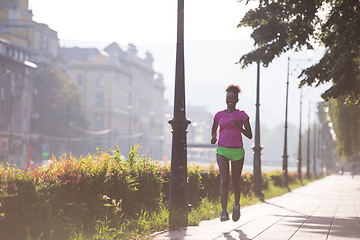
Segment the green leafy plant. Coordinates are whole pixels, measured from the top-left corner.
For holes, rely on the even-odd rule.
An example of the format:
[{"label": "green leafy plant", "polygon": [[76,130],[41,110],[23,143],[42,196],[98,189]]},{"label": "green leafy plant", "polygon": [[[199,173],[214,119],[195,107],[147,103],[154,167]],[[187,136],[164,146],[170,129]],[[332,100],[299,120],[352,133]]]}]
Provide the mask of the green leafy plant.
[{"label": "green leafy plant", "polygon": [[[170,176],[170,165],[165,162],[160,164],[147,157],[141,157],[137,152],[138,146],[131,149],[128,159],[123,159],[118,148],[103,153],[100,148],[96,154],[75,158],[71,154],[57,158],[52,157],[49,166],[36,166],[29,163],[26,170],[17,169],[9,164],[0,164],[0,231],[4,239],[138,239],[154,232],[176,226],[178,224],[184,224],[197,225],[199,221],[216,217],[221,209],[219,198],[219,171],[213,166],[206,168],[192,164],[188,165],[188,198],[193,207],[188,212],[184,212],[186,221],[176,222],[176,218],[172,218],[167,208]],[[288,189],[279,187],[282,182],[282,171],[263,173],[263,187],[266,197],[272,196],[274,190],[278,194],[288,191]],[[251,191],[253,177],[251,173],[244,173],[241,177],[242,205],[251,204],[259,201]],[[296,173],[289,173],[289,183],[301,185],[297,179]],[[233,193],[229,199],[230,208],[233,200]]]}]

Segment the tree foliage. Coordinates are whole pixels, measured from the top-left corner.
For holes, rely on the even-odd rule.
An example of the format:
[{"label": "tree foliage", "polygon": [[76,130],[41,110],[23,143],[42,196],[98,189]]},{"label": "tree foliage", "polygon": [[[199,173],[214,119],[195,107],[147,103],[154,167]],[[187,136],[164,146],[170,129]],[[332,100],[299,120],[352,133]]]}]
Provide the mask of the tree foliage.
[{"label": "tree foliage", "polygon": [[344,97],[340,97],[332,100],[328,102],[329,110],[329,114],[330,118],[333,123],[336,136],[337,143],[336,150],[338,154],[346,160],[353,161],[360,161],[360,148],[359,150],[360,142],[360,114],[359,107],[352,105],[344,105]]},{"label": "tree foliage", "polygon": [[320,157],[321,161],[325,164],[327,169],[333,168],[335,167],[335,163],[339,160],[339,156],[335,150],[337,146],[335,139],[332,134],[333,128],[333,123],[330,123],[331,119],[329,115],[328,109],[328,103],[324,102],[319,102],[317,105],[317,116],[315,121],[318,127],[319,133],[320,141],[320,145],[318,147],[320,151]]},{"label": "tree foliage", "polygon": [[58,139],[59,143],[66,141],[69,135],[79,137],[80,135],[70,128],[70,122],[78,126],[86,126],[87,122],[83,114],[81,96],[81,94],[78,88],[74,83],[70,82],[68,78],[63,71],[55,68],[47,68],[37,74],[34,79],[34,86],[35,92],[33,101],[34,103],[34,112],[38,115],[37,119],[32,120],[31,125],[32,131],[40,134],[46,138],[50,139]]},{"label": "tree foliage", "polygon": [[314,41],[326,47],[325,54],[319,62],[303,71],[301,75],[302,80],[300,85],[308,84],[317,86],[326,82],[332,82],[333,84],[328,90],[323,93],[322,97],[326,100],[340,96],[345,96],[347,102],[360,104],[360,33],[359,29],[360,23],[360,1],[354,0],[347,0],[343,1],[335,0],[259,0],[259,6],[255,9],[248,11],[241,21],[238,27],[245,26],[250,27],[254,30],[251,36],[255,42],[255,49],[241,57],[239,63],[244,67],[254,62],[260,61],[264,66],[268,66],[274,58],[292,49],[299,51]]}]

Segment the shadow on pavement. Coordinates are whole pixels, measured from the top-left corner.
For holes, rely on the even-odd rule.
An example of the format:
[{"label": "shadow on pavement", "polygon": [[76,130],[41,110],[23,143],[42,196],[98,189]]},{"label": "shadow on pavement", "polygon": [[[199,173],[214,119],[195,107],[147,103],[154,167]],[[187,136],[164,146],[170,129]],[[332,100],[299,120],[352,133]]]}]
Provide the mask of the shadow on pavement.
[{"label": "shadow on pavement", "polygon": [[268,204],[279,208],[284,209],[291,212],[297,213],[302,215],[304,213],[301,213],[293,209],[286,208],[286,207],[275,204],[267,201],[264,201],[265,204]]},{"label": "shadow on pavement", "polygon": [[175,240],[181,240],[185,238],[187,236],[186,233],[187,230],[185,229],[180,229],[178,230],[174,230],[170,231],[168,237],[167,235],[166,239]]},{"label": "shadow on pavement", "polygon": [[[224,233],[223,235],[226,239],[233,240],[252,240],[250,239],[249,239],[245,233],[241,230],[236,229],[232,231],[235,232],[239,234],[239,236],[235,238],[236,237],[231,236],[230,233]],[[232,235],[234,235],[233,233]]]},{"label": "shadow on pavement", "polygon": [[356,217],[357,213],[355,211],[353,217],[342,218],[330,216],[329,217],[321,216],[310,216],[305,214],[297,211],[301,209],[294,210],[265,201],[266,204],[272,205],[289,211],[297,215],[274,215],[280,217],[281,217],[287,220],[286,224],[293,227],[302,229],[303,230],[307,230],[315,234],[319,234],[335,236],[343,238],[360,238],[360,221],[358,217]]},{"label": "shadow on pavement", "polygon": [[235,230],[235,232],[239,233],[239,238],[237,239],[244,240],[250,240],[245,233],[241,230]]},{"label": "shadow on pavement", "polygon": [[[321,234],[334,236],[341,237],[341,239],[350,238],[358,238],[360,235],[360,225],[359,221],[357,217],[343,218],[337,218],[333,219],[333,217],[313,216],[310,217],[305,215],[299,216],[300,215],[296,216],[285,216],[284,215],[285,219],[289,219],[289,225],[301,227],[304,231],[305,229],[315,234]],[[296,218],[296,220],[291,220],[291,218]]]}]

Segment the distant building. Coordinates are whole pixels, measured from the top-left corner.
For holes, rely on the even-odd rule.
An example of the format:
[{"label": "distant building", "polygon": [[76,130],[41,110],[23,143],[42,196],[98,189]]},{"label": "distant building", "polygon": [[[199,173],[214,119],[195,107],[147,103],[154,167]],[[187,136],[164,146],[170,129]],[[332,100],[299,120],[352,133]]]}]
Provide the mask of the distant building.
[{"label": "distant building", "polygon": [[1,115],[0,120],[0,162],[9,161],[15,163],[20,167],[26,164],[27,150],[27,141],[29,141],[30,135],[30,116],[32,108],[33,76],[33,70],[35,69],[36,65],[28,61],[29,56],[26,50],[11,44],[7,41],[0,38],[0,111]]},{"label": "distant building", "polygon": [[[186,118],[191,121],[187,129],[187,146],[188,144],[187,153],[187,158],[188,162],[207,163],[216,163],[216,145],[210,145],[211,135],[211,131],[213,115],[204,107],[202,106],[188,106],[186,109]],[[172,140],[171,125],[166,123],[165,124],[164,128],[165,136],[165,153],[168,159],[171,160],[171,152]],[[164,117],[166,122],[172,119],[173,115],[173,107],[167,106],[165,110],[165,114]]]},{"label": "distant building", "polygon": [[192,122],[188,127],[188,137],[187,141],[189,146],[188,151],[188,160],[193,162],[208,163],[216,163],[216,145],[211,145],[210,141],[211,139],[211,131],[213,115],[204,107],[200,106],[189,106],[187,109],[187,118]]},{"label": "distant building", "polygon": [[0,37],[7,40],[11,44],[26,49],[29,55],[29,59],[40,67],[48,65],[53,65],[56,60],[57,62],[58,40],[57,32],[51,29],[45,24],[38,23],[32,20],[32,12],[29,8],[28,0],[0,0]]},{"label": "distant building", "polygon": [[[125,47],[114,42],[102,50],[94,48],[59,48],[59,42],[57,32],[49,28],[46,24],[38,23],[32,20],[32,12],[29,8],[28,0],[0,0],[0,33],[1,43],[0,88],[1,93],[0,107],[1,113],[6,113],[0,115],[0,130],[1,146],[5,147],[10,140],[14,139],[15,130],[26,132],[28,140],[31,136],[31,155],[33,160],[40,161],[44,152],[48,152],[51,147],[45,139],[50,136],[41,136],[32,132],[29,126],[30,116],[34,122],[40,117],[38,113],[32,112],[33,77],[34,73],[30,69],[34,66],[31,62],[35,63],[40,71],[47,66],[59,68],[65,71],[72,81],[76,83],[82,93],[84,108],[84,114],[89,121],[91,126],[87,129],[83,126],[70,126],[79,131],[85,132],[91,149],[84,149],[84,155],[88,151],[95,152],[97,147],[102,147],[104,151],[115,147],[116,141],[125,156],[128,152],[131,146],[137,143],[142,145],[141,153],[151,155],[155,158],[162,158],[164,138],[163,131],[163,101],[164,85],[162,75],[153,70],[153,56],[147,52],[145,58],[140,58],[137,54],[137,49],[132,43]],[[11,161],[9,154],[4,150],[0,150],[0,154],[5,161]],[[18,97],[9,97],[10,87]],[[67,145],[67,140],[58,140],[58,145]],[[23,138],[21,145],[22,152],[26,151]],[[16,121],[22,121],[22,129],[15,127],[20,123]],[[24,105],[15,105],[26,100],[30,100]],[[21,161],[26,162],[26,157],[21,156]],[[51,156],[52,152],[45,157]]]},{"label": "distant building", "polygon": [[188,107],[187,108],[187,117],[191,122],[191,123],[188,127],[188,141],[189,143],[198,144],[206,144],[210,143],[211,137],[211,127],[213,116],[206,108],[207,107],[199,106],[190,106]]},{"label": "distant building", "polygon": [[[40,70],[44,67],[48,66],[64,68],[64,64],[57,58],[58,54],[58,41],[57,32],[51,29],[45,24],[41,24],[32,20],[32,12],[29,8],[28,0],[0,0],[0,35],[2,48],[7,51],[2,58],[8,65],[1,64],[2,75],[0,80],[13,79],[15,85],[12,86],[14,96],[10,97],[11,101],[5,101],[7,111],[3,112],[0,122],[6,122],[6,119],[10,118],[11,111],[13,121],[8,121],[6,127],[8,136],[8,141],[12,140],[16,141],[16,147],[21,142],[21,151],[9,148],[9,152],[3,156],[4,161],[14,162],[20,167],[26,163],[27,156],[27,152],[25,153],[27,141],[30,141],[32,160],[37,161],[41,158],[41,135],[32,133],[30,121],[33,116],[35,121],[39,117],[37,113],[32,112],[32,100],[34,91],[33,86],[33,77],[36,73],[31,70],[35,65]],[[16,133],[22,135],[21,141],[15,137]],[[22,121],[23,127],[19,128],[17,121]],[[19,105],[18,101],[28,101]],[[6,146],[4,138],[1,143]],[[11,147],[11,141],[8,146]],[[3,74],[6,70],[6,75]],[[23,136],[26,132],[26,137]]]},{"label": "distant building", "polygon": [[163,132],[163,110],[164,102],[163,98],[164,90],[163,76],[155,72],[152,65],[153,59],[149,52],[144,59],[137,56],[137,49],[132,43],[125,47],[113,42],[103,50],[92,48],[61,48],[60,52],[68,63],[68,73],[71,80],[75,82],[82,92],[85,114],[90,123],[90,128],[87,132],[94,148],[101,147],[106,150],[114,147],[117,141],[121,151],[126,155],[132,145],[138,144],[142,145],[141,153],[151,155],[156,159],[162,158],[164,137]]}]

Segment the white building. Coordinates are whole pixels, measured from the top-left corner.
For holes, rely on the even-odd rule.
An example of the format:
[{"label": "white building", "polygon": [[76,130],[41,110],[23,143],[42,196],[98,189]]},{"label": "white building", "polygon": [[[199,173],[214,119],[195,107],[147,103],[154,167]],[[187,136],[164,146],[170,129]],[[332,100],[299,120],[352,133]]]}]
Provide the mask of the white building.
[{"label": "white building", "polygon": [[[126,156],[132,145],[141,144],[141,154],[150,155],[155,159],[163,159],[163,110],[164,102],[163,98],[164,88],[163,78],[161,74],[155,72],[152,65],[153,59],[151,53],[146,53],[145,59],[138,57],[136,48],[132,43],[125,47],[114,42],[102,50],[94,48],[61,48],[61,53],[67,60],[70,79],[76,83],[82,92],[85,114],[90,123],[90,129],[86,129],[93,148],[100,147],[104,150],[114,148],[117,143],[122,153]],[[82,126],[76,126],[79,130]]]},{"label": "white building", "polygon": [[[210,145],[211,135],[211,131],[213,116],[205,107],[201,106],[188,106],[186,109],[186,118],[191,121],[187,129],[187,158],[188,162],[209,163],[216,163],[216,145]],[[166,122],[172,119],[173,115],[173,107],[167,106],[165,110],[164,120],[165,146],[165,154],[169,160],[171,158],[172,132],[171,125]]]}]

